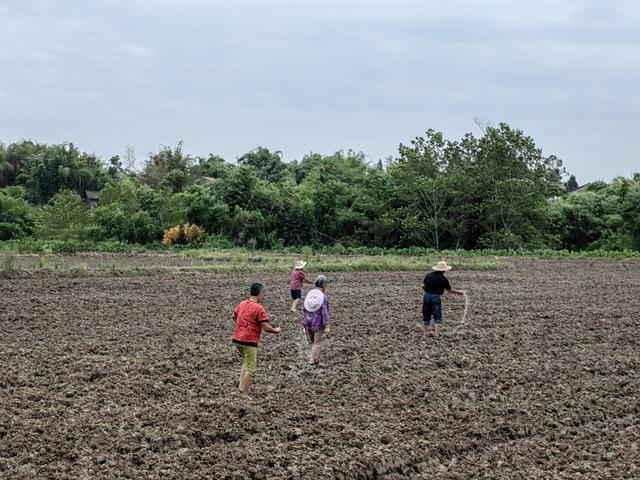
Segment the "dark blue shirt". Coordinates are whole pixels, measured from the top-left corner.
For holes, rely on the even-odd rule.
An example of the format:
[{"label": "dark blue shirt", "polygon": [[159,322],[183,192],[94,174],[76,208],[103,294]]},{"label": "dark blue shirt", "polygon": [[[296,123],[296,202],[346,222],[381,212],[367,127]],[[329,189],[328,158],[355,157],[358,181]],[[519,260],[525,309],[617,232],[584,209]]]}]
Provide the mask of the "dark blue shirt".
[{"label": "dark blue shirt", "polygon": [[450,291],[451,287],[447,278],[445,277],[443,272],[434,271],[427,274],[424,280],[424,291],[441,295],[444,294],[445,290]]}]

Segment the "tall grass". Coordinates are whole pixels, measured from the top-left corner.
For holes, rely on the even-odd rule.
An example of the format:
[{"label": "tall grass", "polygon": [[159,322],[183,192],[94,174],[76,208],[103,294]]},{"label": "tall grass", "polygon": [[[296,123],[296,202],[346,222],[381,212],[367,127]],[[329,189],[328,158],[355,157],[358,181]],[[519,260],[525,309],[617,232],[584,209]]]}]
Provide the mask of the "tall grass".
[{"label": "tall grass", "polygon": [[613,259],[640,258],[640,251],[632,250],[593,250],[577,251],[542,249],[523,249],[501,250],[494,249],[474,250],[438,250],[422,247],[392,248],[380,247],[348,247],[338,243],[331,246],[322,245],[294,247],[287,247],[271,250],[257,250],[253,241],[246,247],[235,247],[228,242],[223,242],[220,238],[213,236],[203,244],[166,246],[158,242],[142,245],[116,241],[105,241],[99,242],[80,240],[44,240],[28,239],[0,241],[0,252],[11,251],[18,253],[39,253],[44,254],[89,252],[108,253],[118,253],[135,252],[139,253],[165,251],[174,252],[184,252],[196,256],[210,252],[228,252],[249,251],[260,255],[274,253],[294,256],[299,259],[301,254],[306,261],[311,261],[318,256],[327,255],[352,256],[401,256],[414,257],[421,256],[435,258],[504,256],[590,258],[608,258]]},{"label": "tall grass", "polygon": [[9,274],[14,273],[20,269],[17,262],[17,257],[15,251],[11,250],[8,250],[0,253],[0,274],[5,275]]}]

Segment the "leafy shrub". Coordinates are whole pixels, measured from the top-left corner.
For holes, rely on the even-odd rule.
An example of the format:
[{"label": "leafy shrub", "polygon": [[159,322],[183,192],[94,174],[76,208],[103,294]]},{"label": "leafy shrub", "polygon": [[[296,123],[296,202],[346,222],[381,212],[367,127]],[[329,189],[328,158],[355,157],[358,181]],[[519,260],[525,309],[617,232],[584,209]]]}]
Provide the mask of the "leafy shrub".
[{"label": "leafy shrub", "polygon": [[177,225],[164,231],[162,242],[165,245],[183,245],[191,243],[202,243],[206,238],[206,231],[201,227],[195,224],[185,224],[181,225]]},{"label": "leafy shrub", "polygon": [[205,241],[205,246],[209,248],[224,249],[229,249],[233,247],[233,243],[226,237],[222,235],[208,235]]},{"label": "leafy shrub", "polygon": [[94,230],[93,235],[96,240],[119,240],[134,243],[148,243],[158,238],[159,229],[149,213],[145,211],[139,211],[128,214],[118,203],[113,203],[108,205],[100,206],[93,211]]},{"label": "leafy shrub", "polygon": [[36,237],[43,239],[85,239],[89,237],[90,232],[88,224],[89,220],[89,215],[82,199],[75,191],[63,190],[53,196],[47,204],[38,210],[37,219]]},{"label": "leafy shrub", "polygon": [[35,221],[33,209],[24,199],[5,194],[5,190],[0,190],[0,240],[5,240],[22,238],[31,234],[33,230]]}]

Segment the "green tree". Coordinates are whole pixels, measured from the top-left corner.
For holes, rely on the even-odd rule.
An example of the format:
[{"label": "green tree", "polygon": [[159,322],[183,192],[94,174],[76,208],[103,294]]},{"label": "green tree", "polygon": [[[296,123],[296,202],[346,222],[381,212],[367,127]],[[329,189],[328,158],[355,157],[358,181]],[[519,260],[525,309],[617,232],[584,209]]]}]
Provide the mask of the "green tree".
[{"label": "green tree", "polygon": [[47,147],[27,140],[22,141],[5,146],[0,144],[0,188],[7,186],[12,186],[25,183],[24,180],[20,183],[19,179],[27,165],[28,160],[34,155]]},{"label": "green tree", "polygon": [[6,189],[0,189],[0,240],[6,240],[23,238],[32,234],[35,223],[35,217],[33,209],[20,195],[18,191]]},{"label": "green tree", "polygon": [[[180,195],[174,195],[171,190],[163,188],[154,189],[134,178],[128,177],[119,182],[109,182],[101,192],[100,201],[100,207],[111,207],[104,211],[108,213],[101,213],[103,216],[110,212],[120,219],[119,212],[123,212],[125,221],[130,223],[130,231],[137,228],[133,218],[138,218],[138,222],[145,223],[148,216],[155,227],[157,237],[164,229],[186,222],[186,209]],[[128,239],[138,234],[127,234]],[[115,231],[110,226],[105,231]],[[143,238],[151,238],[145,233]]]},{"label": "green tree", "polygon": [[578,189],[579,187],[578,183],[575,176],[571,174],[569,178],[566,183],[565,181],[564,187],[565,185],[565,190],[568,194]]},{"label": "green tree", "polygon": [[215,186],[216,190],[220,195],[224,202],[232,209],[237,206],[246,209],[252,209],[256,207],[256,191],[258,184],[258,179],[253,168],[246,166],[241,166],[231,170],[229,174],[218,182]]},{"label": "green tree", "polygon": [[630,238],[631,247],[637,250],[640,250],[640,174],[636,173],[629,182],[630,183],[628,191],[622,202],[622,210],[621,214],[624,224],[624,228]]},{"label": "green tree", "polygon": [[66,144],[38,147],[33,154],[27,158],[25,164],[17,178],[18,183],[26,186],[30,199],[38,203],[46,203],[60,190],[74,190],[80,195],[84,195],[85,190],[100,190],[106,182],[107,174],[100,160],[95,156],[80,152],[74,145]]},{"label": "green tree", "polygon": [[138,211],[131,213],[127,212],[120,203],[112,203],[107,205],[102,205],[96,208],[92,214],[93,221],[95,225],[94,236],[97,240],[102,240],[111,239],[124,241],[132,243],[146,243],[160,239],[160,230],[148,212],[142,211]]},{"label": "green tree", "polygon": [[[151,154],[145,163],[141,174],[141,178],[145,183],[154,188],[159,187],[170,173],[175,177],[176,171],[186,175],[193,164],[193,158],[184,154],[182,142],[178,142],[175,148],[164,146],[156,153]],[[181,187],[189,182],[185,179],[180,181],[179,186]],[[171,178],[167,181],[173,186],[172,182],[176,182],[176,178]]]},{"label": "green tree", "polygon": [[481,210],[485,233],[481,239],[481,245],[499,248],[513,248],[519,246],[540,246],[543,242],[543,233],[547,226],[546,205],[549,198],[560,195],[562,191],[561,176],[563,171],[561,161],[554,156],[544,157],[532,139],[519,130],[514,130],[502,122],[497,128],[489,127],[478,143],[478,154],[476,162],[478,173],[478,186],[484,199]]},{"label": "green tree", "polygon": [[554,203],[554,208],[559,212],[556,216],[556,229],[563,246],[571,250],[577,251],[595,247],[598,243],[602,245],[606,240],[611,238],[613,232],[612,228],[620,227],[621,219],[619,212],[619,200],[607,187],[574,192],[564,199]]},{"label": "green tree", "polygon": [[261,147],[245,154],[238,159],[238,164],[253,167],[258,178],[271,182],[278,182],[284,179],[287,170],[287,166],[282,160],[282,153],[278,151],[272,153],[269,149]]},{"label": "green tree", "polygon": [[184,206],[185,204],[186,218],[189,223],[196,224],[204,228],[209,233],[221,235],[229,231],[230,225],[230,211],[229,207],[215,192],[211,186],[192,186],[181,195]]},{"label": "green tree", "polygon": [[175,193],[181,192],[187,183],[187,174],[180,170],[174,169],[167,174],[161,182],[161,186],[170,189]]},{"label": "green tree", "polygon": [[76,239],[84,239],[88,238],[90,234],[89,227],[89,216],[83,201],[81,197],[75,191],[67,190],[62,190],[55,194],[47,204],[39,209],[37,217],[36,237],[43,239],[59,239],[63,240]]},{"label": "green tree", "polygon": [[[314,235],[318,243],[330,244],[337,242],[347,245],[357,244],[362,238],[366,239],[370,230],[370,221],[365,212],[359,211],[355,205],[362,191],[366,187],[367,175],[376,170],[366,164],[364,153],[351,151],[338,151],[332,155],[324,156],[313,154],[305,157],[299,166],[299,170],[301,182],[292,194],[302,200],[310,200],[310,204],[304,201],[303,205],[313,206],[313,215],[317,228]],[[364,198],[360,198],[361,204],[365,203]]]},{"label": "green tree", "polygon": [[406,201],[407,215],[402,224],[407,236],[413,244],[441,248],[441,240],[451,227],[449,211],[451,200],[451,192],[448,184],[449,144],[443,137],[442,133],[428,130],[425,137],[417,137],[407,146],[400,144],[398,161],[390,168],[390,172],[400,187],[399,193]]},{"label": "green tree", "polygon": [[198,157],[195,164],[191,167],[190,174],[195,177],[200,177],[223,178],[228,174],[232,167],[228,164],[225,161],[222,157],[211,154],[206,158]]}]

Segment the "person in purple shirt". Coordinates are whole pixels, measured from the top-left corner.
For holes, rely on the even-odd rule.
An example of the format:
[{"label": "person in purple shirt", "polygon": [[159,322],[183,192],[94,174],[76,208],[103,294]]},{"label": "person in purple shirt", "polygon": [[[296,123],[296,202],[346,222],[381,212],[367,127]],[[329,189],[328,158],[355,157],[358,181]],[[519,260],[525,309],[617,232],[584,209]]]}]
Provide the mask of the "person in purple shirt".
[{"label": "person in purple shirt", "polygon": [[312,290],[306,295],[303,307],[304,314],[303,319],[303,326],[311,347],[308,365],[318,365],[323,341],[331,333],[330,324],[330,316],[329,301],[326,294],[327,282],[326,277],[321,275],[316,278],[315,285],[316,288]]}]

